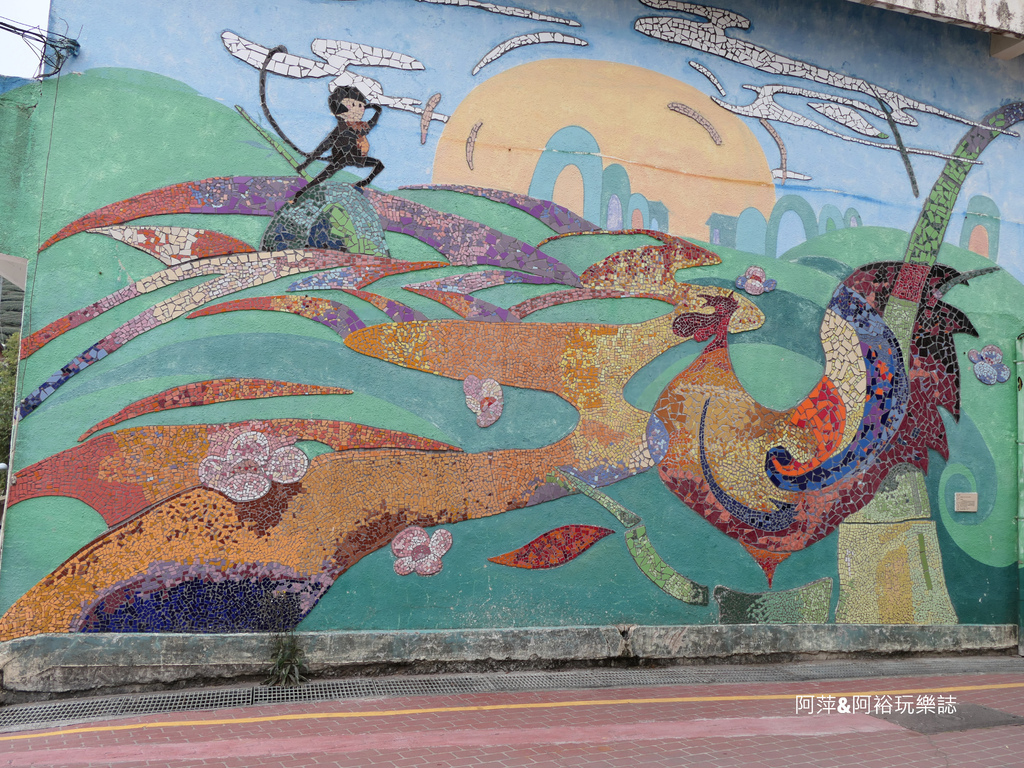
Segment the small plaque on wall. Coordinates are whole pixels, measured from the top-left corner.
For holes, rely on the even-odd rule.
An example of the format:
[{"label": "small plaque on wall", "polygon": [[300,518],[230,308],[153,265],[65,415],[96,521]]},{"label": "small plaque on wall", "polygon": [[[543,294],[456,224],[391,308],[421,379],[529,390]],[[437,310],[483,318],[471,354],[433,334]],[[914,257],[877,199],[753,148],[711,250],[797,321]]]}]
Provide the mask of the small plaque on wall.
[{"label": "small plaque on wall", "polygon": [[975,491],[968,493],[955,493],[955,498],[954,502],[955,508],[955,512],[970,513],[976,513],[978,510],[978,495]]}]

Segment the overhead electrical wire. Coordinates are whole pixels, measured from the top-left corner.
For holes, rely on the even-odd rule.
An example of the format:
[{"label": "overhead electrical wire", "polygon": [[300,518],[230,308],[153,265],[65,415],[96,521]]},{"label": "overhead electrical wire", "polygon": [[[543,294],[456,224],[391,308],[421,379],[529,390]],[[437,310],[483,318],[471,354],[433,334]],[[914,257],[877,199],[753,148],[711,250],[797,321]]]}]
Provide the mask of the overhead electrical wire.
[{"label": "overhead electrical wire", "polygon": [[4,31],[21,37],[39,58],[44,69],[50,69],[41,73],[40,77],[48,77],[58,74],[65,61],[69,58],[78,54],[80,50],[80,45],[77,40],[65,36],[58,33],[44,31],[36,27],[28,27],[6,18],[0,17],[0,31]]}]

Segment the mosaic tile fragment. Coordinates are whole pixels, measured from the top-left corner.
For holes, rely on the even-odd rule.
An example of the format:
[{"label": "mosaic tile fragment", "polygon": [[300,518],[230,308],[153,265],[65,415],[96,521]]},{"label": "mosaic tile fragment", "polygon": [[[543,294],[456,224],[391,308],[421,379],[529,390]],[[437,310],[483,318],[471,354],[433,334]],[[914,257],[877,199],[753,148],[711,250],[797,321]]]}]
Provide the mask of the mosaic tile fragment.
[{"label": "mosaic tile fragment", "polygon": [[421,116],[421,144],[425,144],[430,124],[434,111],[441,99],[441,93],[436,93],[428,99]]},{"label": "mosaic tile fragment", "polygon": [[426,315],[395,300],[365,291],[350,289],[342,289],[347,293],[368,302],[385,313],[391,319],[396,322],[424,321],[428,319]]},{"label": "mosaic tile fragment", "polygon": [[[497,202],[504,203],[529,214],[560,234],[596,230],[597,226],[583,219],[568,209],[555,203],[508,191],[463,185],[448,184],[404,185],[401,190],[415,190],[420,189],[450,191],[481,197]],[[475,141],[476,132],[483,123],[478,123],[469,137]],[[472,158],[472,145],[467,144],[467,157]]]},{"label": "mosaic tile fragment", "polygon": [[192,303],[198,307],[205,295],[214,298],[291,274],[343,264],[353,264],[346,268],[354,281],[363,280],[371,282],[379,276],[417,268],[401,266],[407,262],[392,262],[367,256],[344,256],[336,252],[308,250],[304,251],[260,252],[227,255],[176,265],[133,282],[85,308],[74,311],[24,338],[21,353],[23,360],[62,334],[131,299],[169,285],[196,277],[217,275],[222,276],[194,289],[190,289],[154,306],[128,323],[145,325],[147,316],[177,317],[176,310]]},{"label": "mosaic tile fragment", "polygon": [[945,583],[941,553],[939,548],[935,522],[918,520],[882,525],[844,522],[840,527],[838,556],[841,591],[836,613],[836,623],[879,624],[956,624],[957,620]]},{"label": "mosaic tile fragment", "polygon": [[260,245],[262,250],[281,250],[289,248],[318,248],[385,257],[389,252],[381,222],[373,207],[357,188],[339,181],[329,180],[303,192],[299,198],[282,207],[273,215],[264,232]]},{"label": "mosaic tile fragment", "polygon": [[648,578],[667,594],[683,602],[698,605],[708,605],[708,589],[682,575],[666,563],[655,550],[646,533],[646,527],[642,525],[625,532],[627,547],[640,568]]},{"label": "mosaic tile fragment", "polygon": [[418,526],[410,526],[397,534],[391,542],[391,549],[396,559],[393,565],[394,572],[401,576],[408,575],[414,572],[422,576],[430,576],[440,572],[443,566],[442,556],[451,548],[453,540],[452,534],[447,529],[439,529],[429,536],[424,529]]},{"label": "mosaic tile fragment", "polygon": [[490,426],[499,419],[502,413],[504,403],[503,394],[500,384],[492,379],[483,379],[470,375],[464,380],[463,385],[466,405],[476,416],[477,425],[482,428]]},{"label": "mosaic tile fragment", "polygon": [[[728,28],[749,29],[750,22],[748,18],[729,10],[701,4],[685,3],[693,12],[707,19],[696,21],[680,17],[655,16],[639,18],[634,25],[636,31],[651,37],[719,56],[769,74],[792,76],[884,100],[889,106],[894,120],[905,125],[917,125],[915,119],[903,110],[910,109],[970,124],[971,121],[861,79],[830,70],[776,53],[745,39],[731,37],[727,32]],[[677,9],[675,3],[665,3],[660,0],[640,0],[652,8]],[[821,94],[822,97],[831,99],[831,95]]]},{"label": "mosaic tile fragment", "polygon": [[973,369],[975,377],[984,384],[991,385],[1008,381],[1010,377],[1010,368],[1002,362],[1003,356],[1002,351],[999,346],[990,344],[982,348],[980,352],[974,349],[969,350],[968,359],[974,364]]},{"label": "mosaic tile fragment", "polygon": [[631,528],[642,523],[641,518],[615,500],[585,483],[570,472],[566,471],[558,474],[569,486],[599,503],[612,514],[627,528]]},{"label": "mosaic tile fragment", "polygon": [[237,311],[275,311],[295,314],[315,321],[329,328],[342,338],[352,332],[367,327],[356,313],[345,305],[331,300],[313,297],[288,295],[281,296],[256,297],[248,299],[239,299],[211,306],[191,313],[189,319]]},{"label": "mosaic tile fragment", "polygon": [[715,87],[722,96],[726,96],[726,92],[717,77],[707,68],[698,62],[692,60],[688,62],[689,66],[704,75]]},{"label": "mosaic tile fragment", "polygon": [[780,563],[789,557],[791,553],[785,552],[772,552],[755,547],[745,542],[741,542],[744,548],[748,553],[761,568],[767,579],[769,589],[772,585],[775,571]]},{"label": "mosaic tile fragment", "polygon": [[519,317],[509,310],[497,306],[487,301],[465,294],[406,285],[406,290],[436,301],[452,310],[462,317],[470,321],[487,322],[519,322]]},{"label": "mosaic tile fragment", "polygon": [[489,561],[502,565],[526,569],[545,569],[558,567],[577,558],[597,542],[615,531],[597,526],[575,524],[561,526],[545,533],[519,548],[505,554],[489,558]]},{"label": "mosaic tile fragment", "polygon": [[930,504],[923,471],[906,463],[892,468],[872,499],[860,510],[846,518],[840,526],[837,552],[840,590],[835,621],[842,623],[902,623],[947,624],[958,623],[946,585],[935,525],[930,519]]},{"label": "mosaic tile fragment", "polygon": [[883,139],[888,138],[887,134],[881,132],[850,106],[840,103],[809,102],[808,106],[833,121],[840,124],[849,129],[866,136]]},{"label": "mosaic tile fragment", "polygon": [[[9,507],[28,499],[50,496],[64,496],[78,499],[96,510],[109,525],[114,525],[146,507],[195,486],[198,481],[198,465],[211,451],[225,453],[238,433],[259,431],[287,446],[301,440],[321,442],[337,451],[394,449],[398,448],[429,451],[457,451],[461,450],[437,441],[405,433],[339,421],[300,419],[271,419],[210,425],[158,426],[129,428],[103,434],[19,470],[8,501]],[[174,462],[167,462],[167,456],[174,456]]]},{"label": "mosaic tile fragment", "polygon": [[[353,66],[385,67],[407,71],[424,70],[423,64],[409,55],[358,42],[317,38],[311,42],[311,50],[320,60],[279,52],[271,57],[270,49],[227,30],[220,35],[227,52],[260,71],[266,62],[268,72],[292,78],[311,78],[334,77],[328,86],[331,92],[341,87],[355,87],[365,96],[368,102],[404,111],[419,114],[423,111],[417,98],[386,95],[380,82],[350,70]],[[447,122],[448,116],[434,112],[431,119]]]},{"label": "mosaic tile fragment", "polygon": [[135,402],[96,424],[78,438],[82,442],[94,433],[141,415],[179,408],[205,405],[236,400],[305,395],[339,395],[352,394],[352,390],[339,387],[310,385],[254,378],[208,380],[175,387]]},{"label": "mosaic tile fragment", "polygon": [[481,69],[507,53],[517,48],[529,45],[552,43],[566,44],[578,46],[587,46],[588,42],[577,37],[557,32],[541,32],[529,33],[518,35],[499,44],[489,51],[477,64],[472,71],[472,75],[476,75]]},{"label": "mosaic tile fragment", "polygon": [[306,277],[290,285],[287,291],[314,290],[345,290],[362,288],[386,276],[414,271],[441,268],[449,265],[441,262],[407,262],[372,256],[364,256],[360,254],[353,254],[352,265],[330,270]]},{"label": "mosaic tile fragment", "polygon": [[26,418],[43,402],[80,371],[110,355],[126,343],[147,331],[169,322],[214,299],[298,273],[340,266],[350,259],[349,255],[331,251],[308,250],[265,253],[239,254],[196,262],[196,266],[205,268],[213,262],[223,259],[230,260],[230,264],[222,267],[224,274],[200,285],[185,290],[171,298],[159,302],[122,325],[61,368],[21,401],[17,409],[18,419]]},{"label": "mosaic tile fragment", "polygon": [[424,205],[365,188],[363,192],[373,205],[385,230],[409,235],[434,248],[456,265],[484,265],[518,270],[549,277],[559,284],[580,287],[579,276],[565,265],[532,246],[487,226],[453,214],[436,211]]},{"label": "mosaic tile fragment", "polygon": [[210,453],[198,465],[199,482],[204,486],[221,492],[230,499],[237,502],[251,502],[266,496],[274,482],[285,484],[298,482],[308,469],[309,461],[300,449],[286,445],[272,450],[268,437],[257,430],[240,434],[231,444],[226,454]]},{"label": "mosaic tile fragment", "polygon": [[470,170],[474,170],[473,161],[475,145],[479,131],[483,124],[483,121],[478,121],[471,129],[466,141],[466,158],[467,164]]},{"label": "mosaic tile fragment", "polygon": [[743,290],[749,294],[755,296],[775,290],[777,286],[776,280],[767,278],[763,268],[755,266],[749,266],[742,276],[737,277],[735,283],[737,288]]},{"label": "mosaic tile fragment", "polygon": [[715,587],[713,595],[719,606],[719,624],[822,624],[828,622],[832,585],[832,578],[824,578],[817,581],[792,589],[774,592],[752,593],[740,592],[721,585]]},{"label": "mosaic tile fragment", "polygon": [[119,225],[141,217],[177,213],[205,213],[259,215],[270,216],[286,204],[293,195],[306,185],[306,181],[298,177],[262,177],[240,176],[236,177],[219,177],[170,185],[102,207],[70,223],[46,240],[39,250],[45,250],[55,243],[80,232],[96,228]]},{"label": "mosaic tile fragment", "polygon": [[487,11],[491,13],[528,19],[536,21],[559,23],[571,26],[580,26],[579,22],[566,18],[554,16],[514,6],[509,6],[475,0],[416,0],[421,2],[445,5],[474,8]]},{"label": "mosaic tile fragment", "polygon": [[668,108],[680,114],[682,114],[692,119],[705,129],[715,144],[720,146],[722,143],[721,135],[710,121],[696,110],[685,104],[674,102],[668,104]]},{"label": "mosaic tile fragment", "polygon": [[256,251],[254,247],[243,241],[211,230],[168,226],[113,226],[93,228],[87,231],[106,235],[152,255],[168,266],[181,262],[229,254]]}]

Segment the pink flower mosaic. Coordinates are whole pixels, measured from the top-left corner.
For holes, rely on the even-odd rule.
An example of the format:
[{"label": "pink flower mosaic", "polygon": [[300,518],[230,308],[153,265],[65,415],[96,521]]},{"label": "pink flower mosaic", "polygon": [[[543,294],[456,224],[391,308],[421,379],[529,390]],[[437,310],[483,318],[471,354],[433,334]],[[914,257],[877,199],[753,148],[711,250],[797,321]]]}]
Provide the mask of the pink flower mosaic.
[{"label": "pink flower mosaic", "polygon": [[736,287],[743,290],[749,294],[755,296],[775,290],[777,286],[776,280],[767,278],[763,268],[756,266],[749,266],[745,273],[736,279],[735,283]]},{"label": "pink flower mosaic", "polygon": [[422,576],[431,576],[442,570],[442,557],[452,546],[452,535],[447,529],[439,529],[431,536],[420,526],[410,526],[398,533],[392,541],[391,548],[395,556],[394,569],[397,574],[403,576],[415,572]]},{"label": "pink flower mosaic", "polygon": [[302,451],[293,446],[284,446],[272,451],[268,437],[261,432],[249,431],[240,435],[234,439],[225,455],[209,455],[200,463],[198,470],[200,481],[206,487],[219,491],[235,502],[249,502],[263,497],[270,491],[272,482],[283,483],[295,483],[303,477],[309,465],[309,460]]},{"label": "pink flower mosaic", "polygon": [[477,424],[481,427],[488,427],[497,421],[501,416],[503,408],[503,393],[500,384],[496,381],[490,378],[482,380],[475,376],[471,375],[464,380],[464,389],[466,404],[469,409],[477,415]]}]

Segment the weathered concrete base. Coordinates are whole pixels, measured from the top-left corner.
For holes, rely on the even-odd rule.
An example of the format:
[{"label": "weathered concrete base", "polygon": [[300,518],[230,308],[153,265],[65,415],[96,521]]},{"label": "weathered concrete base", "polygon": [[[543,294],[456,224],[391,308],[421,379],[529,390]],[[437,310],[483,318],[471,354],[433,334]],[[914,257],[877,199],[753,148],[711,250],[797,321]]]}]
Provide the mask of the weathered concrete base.
[{"label": "weathered concrete base", "polygon": [[[834,657],[839,656],[980,653],[1011,653],[1017,650],[1017,625],[961,625],[943,626],[807,624],[803,625],[617,626],[374,632],[298,632],[309,673],[319,675],[407,667],[419,670],[456,666],[469,669],[501,666],[521,668],[617,663],[716,662]],[[26,637],[0,645],[0,662],[6,694],[32,693],[46,695],[171,685],[188,681],[253,677],[268,673],[273,636],[260,634],[179,635],[171,634],[68,634]]]},{"label": "weathered concrete base", "polygon": [[801,625],[706,625],[667,627],[663,626],[637,626],[632,629],[629,639],[633,656],[649,659],[726,659],[733,657],[832,655],[886,655],[974,653],[997,651],[1011,653],[1017,645],[1017,625],[917,625],[805,624]]}]

